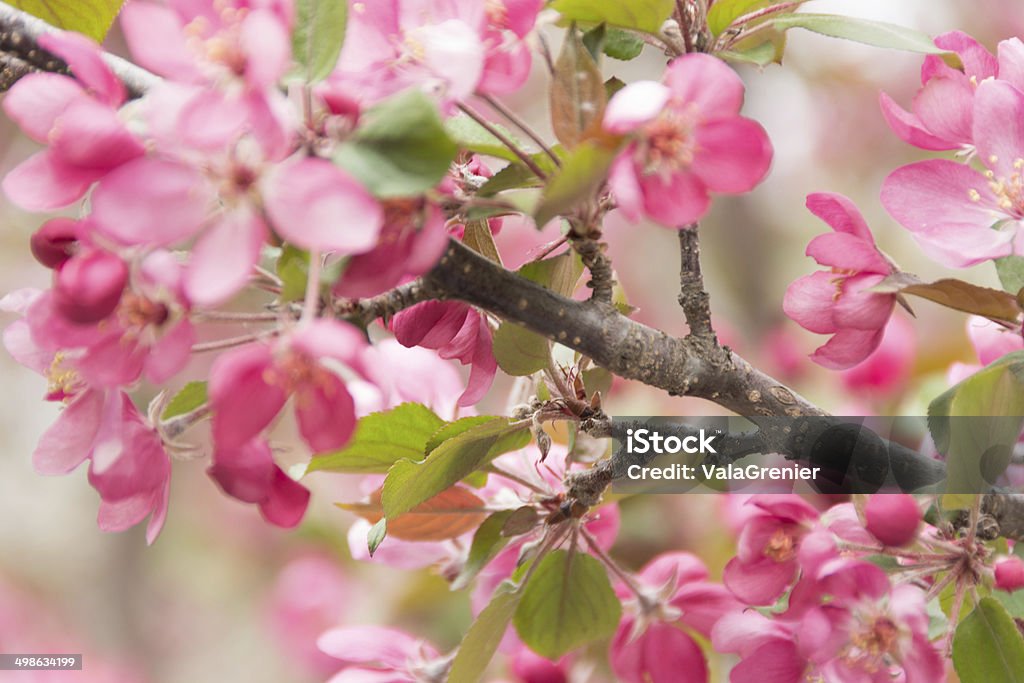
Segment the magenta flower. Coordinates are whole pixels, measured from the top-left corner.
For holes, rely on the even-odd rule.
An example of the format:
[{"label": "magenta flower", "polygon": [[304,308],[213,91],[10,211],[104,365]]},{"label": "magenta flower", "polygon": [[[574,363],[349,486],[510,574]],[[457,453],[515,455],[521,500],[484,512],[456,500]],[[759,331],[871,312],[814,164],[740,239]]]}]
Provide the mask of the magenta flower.
[{"label": "magenta flower", "polygon": [[881,343],[886,324],[895,306],[895,295],[869,291],[894,271],[892,264],[877,248],[870,230],[854,204],[841,194],[818,193],[807,196],[807,209],[833,227],[834,232],[816,237],[808,245],[806,253],[819,263],[830,268],[799,279],[790,285],[785,294],[783,305],[786,315],[811,332],[835,335],[811,355],[812,360],[830,369],[847,369],[866,359]]},{"label": "magenta flower", "polygon": [[609,182],[619,206],[632,221],[644,215],[669,227],[682,227],[701,219],[710,207],[710,192],[737,194],[750,191],[765,177],[772,159],[772,147],[764,130],[756,122],[738,115],[745,95],[742,81],[724,62],[704,54],[689,54],[674,60],[669,66],[662,83],[640,81],[627,85],[611,99],[604,114],[604,128],[612,134],[629,134],[632,140],[612,166]]},{"label": "magenta flower", "polygon": [[916,539],[921,528],[922,516],[918,503],[913,496],[906,494],[875,494],[868,499],[865,509],[866,529],[884,545],[894,547],[906,546]]},{"label": "magenta flower", "polygon": [[269,445],[263,440],[257,438],[235,447],[217,444],[208,473],[228,495],[244,502],[256,504],[265,521],[283,528],[291,528],[298,525],[305,513],[310,495],[308,489],[293,480],[274,462]]},{"label": "magenta flower", "polygon": [[937,159],[919,162],[896,169],[884,182],[881,196],[883,205],[896,221],[908,229],[929,257],[948,267],[966,267],[1012,254],[1024,254],[1024,239],[1020,239],[1024,206],[1024,130],[1007,123],[1024,118],[1024,93],[1006,82],[989,80],[980,84],[975,95],[973,133],[979,159],[986,169],[984,173],[954,161]]},{"label": "magenta flower", "polygon": [[273,421],[290,397],[294,397],[295,411],[301,436],[314,452],[335,450],[347,442],[355,426],[354,402],[342,379],[333,368],[333,364],[339,362],[350,368],[361,370],[360,354],[367,342],[354,327],[332,320],[322,319],[297,328],[274,343],[253,343],[218,356],[210,372],[209,387],[213,419],[213,435],[217,450],[226,452],[245,447]]},{"label": "magenta flower", "polygon": [[457,403],[461,406],[473,405],[483,398],[493,381],[497,370],[497,363],[493,355],[491,331],[485,315],[465,304],[457,302],[428,301],[397,313],[390,322],[390,326],[397,340],[404,346],[418,346],[436,350],[441,357],[447,359],[457,358],[463,365],[470,364],[472,368],[467,387]]},{"label": "magenta flower", "polygon": [[625,586],[619,585],[616,590],[632,613],[623,618],[613,639],[610,652],[611,666],[618,680],[634,683],[666,683],[683,679],[690,681],[706,681],[709,675],[703,653],[688,631],[696,632],[706,638],[710,637],[714,624],[727,613],[740,610],[742,606],[724,587],[707,582],[708,572],[702,561],[690,553],[677,552],[660,555],[646,565],[635,578],[650,592],[645,601],[634,597]]},{"label": "magenta flower", "polygon": [[973,150],[973,114],[975,89],[983,80],[996,77],[998,69],[997,60],[990,52],[965,33],[954,31],[936,37],[934,42],[939,47],[957,54],[963,66],[963,71],[950,66],[938,55],[927,55],[921,69],[922,87],[914,97],[912,112],[905,111],[886,93],[880,94],[880,105],[885,119],[896,135],[909,144],[928,150]]},{"label": "magenta flower", "polygon": [[1011,592],[1024,588],[1024,560],[1016,556],[1011,556],[999,560],[995,563],[994,568],[995,585],[998,589]]},{"label": "magenta flower", "polygon": [[798,557],[802,540],[812,529],[812,523],[818,519],[818,511],[796,495],[754,496],[748,503],[759,507],[758,513],[746,521],[738,541],[737,555],[726,565],[723,578],[726,587],[741,600],[750,605],[769,605],[774,603],[797,578],[800,568]]},{"label": "magenta flower", "polygon": [[119,166],[144,154],[142,144],[133,137],[117,113],[126,98],[124,87],[103,60],[98,45],[81,35],[70,32],[58,32],[40,36],[40,45],[65,60],[77,78],[47,73],[30,74],[16,83],[2,102],[4,110],[31,139],[49,146],[18,165],[4,178],[3,189],[12,202],[25,209],[35,211],[51,210],[69,205],[82,197],[92,184]]},{"label": "magenta flower", "polygon": [[885,396],[892,396],[904,389],[910,377],[918,350],[914,327],[902,317],[892,317],[884,330],[883,335],[878,347],[865,361],[841,373],[840,377],[844,387],[853,392],[861,392],[865,395],[875,394]]}]

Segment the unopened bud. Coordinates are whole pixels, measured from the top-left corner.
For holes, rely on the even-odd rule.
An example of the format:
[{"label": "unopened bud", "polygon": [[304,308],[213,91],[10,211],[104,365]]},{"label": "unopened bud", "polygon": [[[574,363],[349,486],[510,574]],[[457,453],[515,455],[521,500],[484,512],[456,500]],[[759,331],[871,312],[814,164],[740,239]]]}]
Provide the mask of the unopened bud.
[{"label": "unopened bud", "polygon": [[1024,588],[1024,560],[1018,557],[1015,556],[997,561],[995,565],[995,584],[997,588],[1005,591],[1012,592],[1019,589]]},{"label": "unopened bud", "polygon": [[77,222],[67,218],[56,218],[45,223],[31,236],[30,247],[33,255],[37,261],[48,268],[55,269],[59,268],[72,257],[77,249],[79,231]]},{"label": "unopened bud", "polygon": [[128,278],[128,268],[120,258],[108,252],[100,251],[90,251],[68,260],[56,275],[54,288],[55,302],[59,311],[71,321],[82,324],[95,323],[107,317],[117,307]]},{"label": "unopened bud", "polygon": [[922,518],[920,509],[913,496],[906,494],[877,494],[870,497],[865,507],[866,529],[886,546],[899,547],[911,543],[917,536]]}]

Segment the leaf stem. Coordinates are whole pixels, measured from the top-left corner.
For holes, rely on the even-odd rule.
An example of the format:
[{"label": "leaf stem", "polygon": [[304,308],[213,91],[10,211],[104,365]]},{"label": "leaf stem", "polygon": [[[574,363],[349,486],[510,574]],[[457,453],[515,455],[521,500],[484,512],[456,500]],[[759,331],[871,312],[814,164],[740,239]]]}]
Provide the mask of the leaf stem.
[{"label": "leaf stem", "polygon": [[518,128],[543,150],[548,157],[552,160],[557,167],[561,167],[561,160],[545,142],[541,136],[519,116],[513,111],[496,99],[489,95],[480,95],[481,99],[489,105],[496,111]]},{"label": "leaf stem", "polygon": [[498,129],[477,112],[465,104],[458,104],[459,109],[480,125],[503,144],[514,154],[539,178],[543,180],[547,180],[547,175],[526,152],[521,149]]}]

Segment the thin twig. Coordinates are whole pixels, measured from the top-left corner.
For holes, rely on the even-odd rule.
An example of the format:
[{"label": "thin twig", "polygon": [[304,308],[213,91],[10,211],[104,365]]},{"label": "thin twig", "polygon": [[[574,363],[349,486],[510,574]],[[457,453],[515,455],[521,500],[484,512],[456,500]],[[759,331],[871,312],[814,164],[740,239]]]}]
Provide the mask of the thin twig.
[{"label": "thin twig", "polygon": [[547,175],[536,163],[529,155],[522,150],[512,141],[476,111],[464,104],[458,104],[459,109],[480,125],[498,140],[512,152],[539,178],[543,180],[547,180]]},{"label": "thin twig", "polygon": [[543,138],[518,115],[495,98],[488,95],[481,95],[481,99],[488,103],[492,108],[517,127],[533,141],[554,163],[557,167],[561,167],[561,160],[544,141]]}]

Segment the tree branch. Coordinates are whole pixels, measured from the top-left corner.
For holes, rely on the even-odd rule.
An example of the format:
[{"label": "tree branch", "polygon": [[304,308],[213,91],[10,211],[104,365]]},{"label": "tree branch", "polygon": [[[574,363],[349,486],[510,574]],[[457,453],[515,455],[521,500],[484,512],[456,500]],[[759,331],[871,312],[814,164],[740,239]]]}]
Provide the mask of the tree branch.
[{"label": "tree branch", "polygon": [[698,225],[695,223],[678,229],[678,236],[680,247],[680,292],[678,301],[684,312],[691,335],[708,338],[713,344],[717,345],[717,340],[711,323],[710,298],[704,287],[700,258],[700,251]]}]

